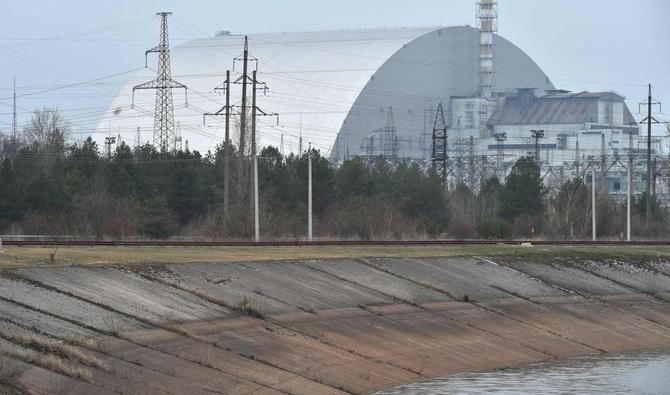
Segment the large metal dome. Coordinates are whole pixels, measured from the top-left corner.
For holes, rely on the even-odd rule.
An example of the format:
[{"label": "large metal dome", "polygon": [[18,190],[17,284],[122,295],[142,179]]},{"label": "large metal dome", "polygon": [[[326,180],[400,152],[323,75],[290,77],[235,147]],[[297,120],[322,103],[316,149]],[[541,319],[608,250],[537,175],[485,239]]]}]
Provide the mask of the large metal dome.
[{"label": "large metal dome", "polygon": [[[276,126],[274,119],[261,119],[259,125],[259,143],[279,146],[282,132],[286,150],[296,150],[301,130],[305,143],[309,141],[335,158],[361,153],[361,141],[374,130],[386,125],[388,108],[392,106],[399,136],[414,139],[411,157],[422,158],[429,143],[426,111],[453,96],[472,96],[478,85],[478,29],[464,26],[459,27],[265,34],[249,35],[250,54],[259,60],[259,80],[266,81],[270,89],[266,96],[259,96],[258,105],[266,111],[280,113],[280,125]],[[233,59],[242,52],[243,36],[227,35],[218,37],[195,40],[173,48],[171,52],[173,78],[189,86],[189,108],[184,108],[183,92],[175,91],[175,121],[179,122],[184,140],[189,140],[191,148],[202,150],[212,148],[223,141],[223,119],[208,120],[208,126],[202,126],[202,113],[218,110],[224,103],[223,97],[214,93],[214,89],[225,79],[225,70],[233,68]],[[134,110],[130,108],[132,86],[156,76],[151,68],[138,73],[113,102],[110,115],[101,120],[98,129],[121,133],[126,141],[133,141],[139,126],[144,141],[150,140],[153,126],[154,93],[146,91],[136,93]],[[543,72],[525,53],[505,39],[496,37],[494,90],[501,91],[524,87],[553,90],[552,84]],[[239,92],[233,92],[232,97],[239,100]],[[239,62],[235,69],[238,77],[240,69]]]}]

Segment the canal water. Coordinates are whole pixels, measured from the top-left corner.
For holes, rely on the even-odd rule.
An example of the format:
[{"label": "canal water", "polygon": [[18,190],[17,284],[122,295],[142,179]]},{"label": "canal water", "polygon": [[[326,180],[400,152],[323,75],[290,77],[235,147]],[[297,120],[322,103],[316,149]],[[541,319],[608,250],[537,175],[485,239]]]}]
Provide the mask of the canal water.
[{"label": "canal water", "polygon": [[646,353],[645,354],[579,358],[556,363],[540,363],[517,369],[506,369],[492,372],[460,374],[441,379],[404,386],[387,391],[379,392],[378,395],[408,395],[419,394],[423,395],[444,394],[617,394],[647,394],[651,395],[670,394],[670,353]]}]

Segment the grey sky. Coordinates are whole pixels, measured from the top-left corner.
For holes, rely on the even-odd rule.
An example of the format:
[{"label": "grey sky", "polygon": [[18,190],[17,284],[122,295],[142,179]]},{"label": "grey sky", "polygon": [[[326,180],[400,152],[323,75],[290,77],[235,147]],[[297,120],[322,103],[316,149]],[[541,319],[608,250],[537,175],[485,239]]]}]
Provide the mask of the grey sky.
[{"label": "grey sky", "polygon": [[[426,25],[475,24],[475,0],[417,0],[413,1],[379,0],[297,0],[242,2],[216,1],[139,1],[127,0],[103,2],[87,0],[64,1],[60,2],[0,0],[0,108],[0,130],[7,130],[11,122],[11,86],[12,73],[16,74],[18,95],[114,74],[143,66],[143,51],[156,44],[158,39],[158,19],[153,15],[157,11],[173,11],[175,16],[170,20],[171,45],[177,45],[185,40],[210,36],[219,28],[241,33],[319,30]],[[632,112],[637,113],[637,103],[645,98],[648,81],[655,85],[655,96],[670,110],[670,46],[667,41],[670,34],[670,0],[611,1],[605,0],[500,0],[499,33],[529,54],[549,76],[557,87],[570,90],[613,90],[625,95]],[[96,113],[109,104],[121,86],[110,84],[92,88],[88,86],[56,90],[19,98],[19,123],[23,122],[34,108],[46,105],[61,108],[74,117],[81,132],[96,126]]]}]

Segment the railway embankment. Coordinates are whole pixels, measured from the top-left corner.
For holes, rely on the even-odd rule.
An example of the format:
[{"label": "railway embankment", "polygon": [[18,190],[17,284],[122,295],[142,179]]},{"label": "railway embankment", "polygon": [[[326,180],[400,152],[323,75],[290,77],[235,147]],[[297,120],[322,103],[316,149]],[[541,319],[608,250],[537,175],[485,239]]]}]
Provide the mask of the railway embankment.
[{"label": "railway embankment", "polygon": [[271,253],[283,259],[227,251],[217,258],[216,251],[179,249],[135,251],[86,249],[56,252],[56,257],[42,261],[37,257],[49,251],[13,250],[0,259],[0,388],[8,393],[79,394],[110,393],[137,394],[368,394],[398,385],[461,372],[490,370],[540,361],[606,353],[670,349],[670,260],[665,249],[618,250],[586,247],[582,250],[472,249],[465,251],[417,249],[367,253],[335,250],[323,255],[303,251]]}]

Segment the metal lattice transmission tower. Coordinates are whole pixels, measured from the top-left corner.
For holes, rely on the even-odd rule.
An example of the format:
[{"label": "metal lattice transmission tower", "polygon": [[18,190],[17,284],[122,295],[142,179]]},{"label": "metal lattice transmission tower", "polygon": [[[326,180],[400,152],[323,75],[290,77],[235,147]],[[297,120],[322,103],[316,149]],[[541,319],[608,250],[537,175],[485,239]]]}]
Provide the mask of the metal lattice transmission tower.
[{"label": "metal lattice transmission tower", "polygon": [[384,144],[383,148],[384,152],[384,157],[388,160],[395,163],[397,161],[399,148],[398,143],[397,130],[392,107],[389,107],[386,125],[384,131]]},{"label": "metal lattice transmission tower", "polygon": [[158,63],[157,78],[134,87],[133,90],[133,108],[134,106],[134,96],[135,90],[151,89],[156,90],[156,94],[153,137],[153,143],[161,153],[168,153],[176,150],[176,140],[174,116],[172,89],[178,88],[185,90],[186,100],[186,106],[188,106],[187,94],[188,90],[186,86],[172,79],[171,75],[170,56],[168,37],[167,17],[173,13],[170,12],[161,12],[156,14],[161,18],[161,28],[159,45],[146,51],[145,54],[145,67],[147,67],[147,58],[149,53],[158,53]]},{"label": "metal lattice transmission tower", "polygon": [[447,186],[447,172],[448,150],[448,132],[445,119],[442,102],[438,106],[434,123],[432,135],[432,152],[431,161],[436,172],[441,178],[444,186]]}]

